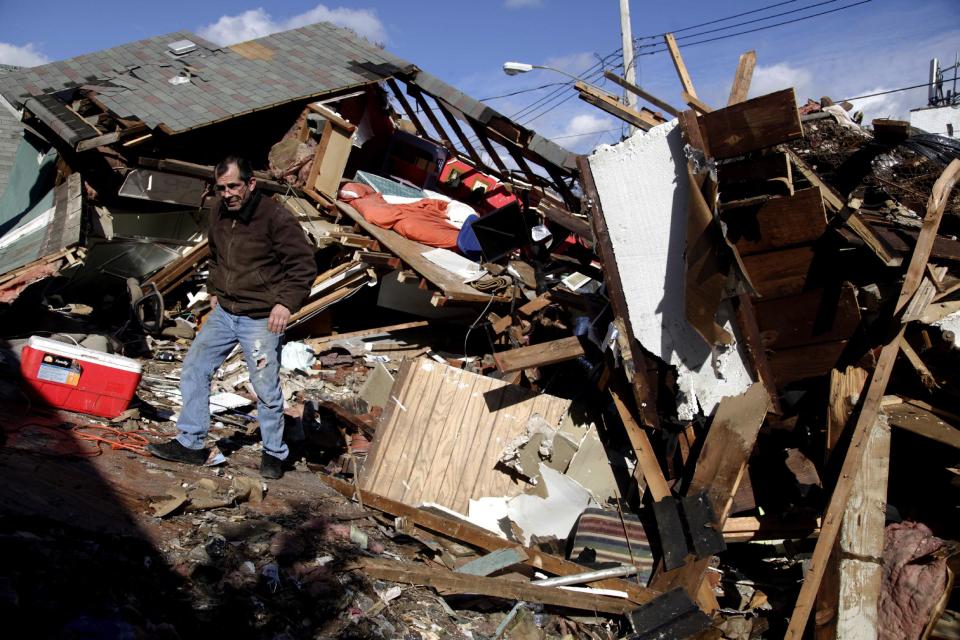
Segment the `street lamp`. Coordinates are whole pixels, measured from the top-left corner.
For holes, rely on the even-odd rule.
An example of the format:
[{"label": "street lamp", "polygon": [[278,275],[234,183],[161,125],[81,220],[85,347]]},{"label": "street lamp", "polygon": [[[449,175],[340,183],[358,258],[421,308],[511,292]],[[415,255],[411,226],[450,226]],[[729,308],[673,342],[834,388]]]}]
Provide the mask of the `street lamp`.
[{"label": "street lamp", "polygon": [[505,74],[512,76],[532,71],[534,69],[539,69],[553,71],[566,76],[578,82],[584,82],[589,85],[584,79],[563,70],[552,67],[541,65],[535,65],[526,63],[511,61],[503,63],[503,70]]}]

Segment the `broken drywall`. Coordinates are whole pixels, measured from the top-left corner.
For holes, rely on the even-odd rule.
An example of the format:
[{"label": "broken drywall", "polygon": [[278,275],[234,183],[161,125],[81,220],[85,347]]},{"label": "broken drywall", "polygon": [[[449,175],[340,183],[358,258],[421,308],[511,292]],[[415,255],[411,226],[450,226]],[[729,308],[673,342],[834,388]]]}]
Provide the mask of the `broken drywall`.
[{"label": "broken drywall", "polygon": [[[675,120],[645,132],[640,131],[616,146],[601,146],[589,157],[621,280],[634,335],[646,349],[677,368],[679,385],[678,412],[681,420],[693,419],[700,407],[709,416],[723,397],[741,394],[752,382],[744,353],[735,340],[730,346],[711,348],[688,322],[685,309],[685,249],[688,212],[688,179],[680,129]],[[718,312],[717,323],[735,336],[729,303],[724,302]]]},{"label": "broken drywall", "polygon": [[538,472],[544,482],[538,490],[543,495],[523,494],[512,497],[486,497],[470,500],[468,521],[492,532],[504,535],[509,531],[520,536],[524,544],[531,544],[532,536],[566,539],[580,515],[586,508],[597,505],[590,492],[574,480],[542,463]]}]

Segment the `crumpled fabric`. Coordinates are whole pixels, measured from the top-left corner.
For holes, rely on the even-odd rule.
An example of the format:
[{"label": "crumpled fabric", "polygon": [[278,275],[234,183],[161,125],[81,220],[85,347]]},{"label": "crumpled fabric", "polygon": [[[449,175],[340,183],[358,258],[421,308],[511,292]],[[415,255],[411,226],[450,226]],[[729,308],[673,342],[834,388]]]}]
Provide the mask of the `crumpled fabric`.
[{"label": "crumpled fabric", "polygon": [[427,198],[405,204],[388,204],[381,194],[373,190],[370,186],[360,183],[347,183],[340,190],[339,199],[349,203],[368,221],[380,227],[390,229],[409,239],[434,247],[456,250],[459,230],[447,220],[447,202],[440,200]]},{"label": "crumpled fabric", "polygon": [[879,602],[879,639],[884,640],[910,640],[920,638],[934,607],[943,595],[948,583],[946,558],[931,555],[942,548],[945,542],[933,535],[931,530],[922,523],[904,522],[887,525],[885,532],[882,587]]}]

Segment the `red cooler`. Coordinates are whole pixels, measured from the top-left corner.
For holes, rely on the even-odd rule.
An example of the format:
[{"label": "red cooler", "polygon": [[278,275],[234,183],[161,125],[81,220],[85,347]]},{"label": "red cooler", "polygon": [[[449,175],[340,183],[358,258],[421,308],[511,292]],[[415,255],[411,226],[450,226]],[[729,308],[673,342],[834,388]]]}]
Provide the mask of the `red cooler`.
[{"label": "red cooler", "polygon": [[20,360],[22,375],[36,397],[54,407],[113,419],[127,408],[140,381],[142,368],[138,361],[44,338],[33,336],[23,349]]}]

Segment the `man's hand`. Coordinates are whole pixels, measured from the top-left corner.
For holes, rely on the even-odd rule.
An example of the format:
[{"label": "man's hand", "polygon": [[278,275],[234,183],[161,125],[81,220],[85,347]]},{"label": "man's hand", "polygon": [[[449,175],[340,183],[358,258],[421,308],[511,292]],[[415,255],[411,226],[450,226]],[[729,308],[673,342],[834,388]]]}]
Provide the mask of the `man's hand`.
[{"label": "man's hand", "polygon": [[268,327],[271,332],[279,334],[283,333],[289,320],[291,313],[286,307],[280,304],[276,304],[271,311],[268,321]]},{"label": "man's hand", "polygon": [[209,297],[210,309],[211,311],[217,307],[218,303],[218,299],[216,295],[210,295]]}]

